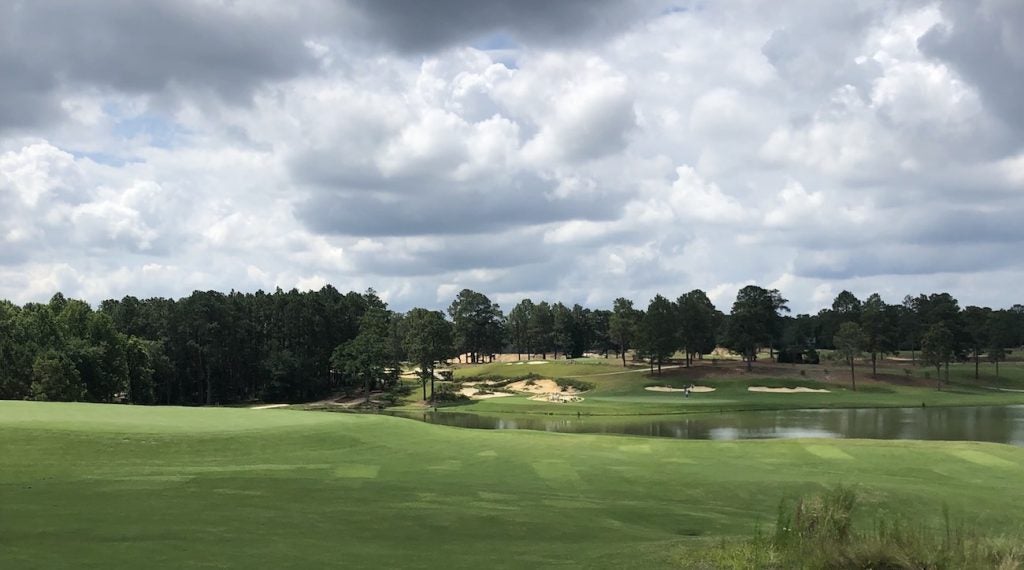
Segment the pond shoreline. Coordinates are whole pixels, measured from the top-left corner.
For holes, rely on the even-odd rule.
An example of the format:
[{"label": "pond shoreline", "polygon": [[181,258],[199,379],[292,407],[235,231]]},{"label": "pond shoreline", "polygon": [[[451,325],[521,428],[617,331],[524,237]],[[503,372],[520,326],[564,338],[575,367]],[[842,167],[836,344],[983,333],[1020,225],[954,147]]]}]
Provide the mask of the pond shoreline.
[{"label": "pond shoreline", "polygon": [[820,408],[723,412],[696,411],[691,413],[623,416],[512,414],[491,414],[422,410],[418,412],[387,411],[382,414],[433,424],[474,429],[543,431],[565,433],[612,434],[702,440],[749,440],[815,438],[894,440],[981,441],[1024,446],[1024,404],[1006,405],[925,407]]}]

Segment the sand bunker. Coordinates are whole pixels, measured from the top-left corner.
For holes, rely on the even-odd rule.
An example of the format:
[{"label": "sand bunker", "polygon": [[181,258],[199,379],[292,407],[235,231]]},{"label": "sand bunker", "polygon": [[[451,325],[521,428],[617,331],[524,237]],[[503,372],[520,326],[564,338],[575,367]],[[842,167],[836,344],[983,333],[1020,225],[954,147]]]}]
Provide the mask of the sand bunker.
[{"label": "sand bunker", "polygon": [[533,401],[541,401],[555,403],[571,403],[584,401],[582,400],[584,399],[575,393],[553,393],[539,394],[528,398]]},{"label": "sand bunker", "polygon": [[[664,386],[650,386],[645,388],[644,390],[656,392],[685,392],[687,388],[675,388]],[[716,389],[712,387],[704,386],[694,386],[690,388],[690,392],[695,393],[701,393],[714,392]]]},{"label": "sand bunker", "polygon": [[255,410],[270,409],[281,408],[290,406],[288,404],[271,404],[267,405],[254,406],[250,408]]},{"label": "sand bunker", "polygon": [[478,389],[475,387],[465,387],[460,390],[460,394],[464,395],[473,400],[482,400],[501,397],[512,396],[515,394],[503,392],[478,393]]},{"label": "sand bunker", "polygon": [[555,382],[549,379],[540,379],[538,380],[525,380],[516,382],[507,386],[508,389],[518,392],[533,394],[530,400],[554,403],[569,403],[578,402],[584,400],[576,389],[569,387],[564,390]]},{"label": "sand bunker", "polygon": [[530,362],[526,362],[526,364],[531,365],[537,365],[546,364],[549,362],[547,361],[528,361]]},{"label": "sand bunker", "polygon": [[561,392],[561,389],[555,381],[548,379],[538,379],[536,380],[526,380],[518,381],[508,385],[507,388],[513,391],[537,394]]},{"label": "sand bunker", "polygon": [[827,393],[831,390],[823,389],[816,389],[805,387],[799,387],[789,388],[783,387],[779,388],[775,388],[760,386],[753,386],[748,387],[748,391],[753,392],[780,393],[786,394],[797,393]]}]

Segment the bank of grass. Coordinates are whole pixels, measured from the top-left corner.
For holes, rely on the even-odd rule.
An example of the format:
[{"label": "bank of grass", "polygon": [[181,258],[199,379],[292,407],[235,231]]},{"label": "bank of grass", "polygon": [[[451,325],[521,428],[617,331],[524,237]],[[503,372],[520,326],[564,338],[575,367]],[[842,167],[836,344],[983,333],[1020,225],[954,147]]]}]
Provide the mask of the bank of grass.
[{"label": "bank of grass", "polygon": [[377,415],[315,413],[285,410],[205,409],[18,402],[0,402],[0,568],[224,567],[380,567],[433,568],[526,567],[649,568],[682,565],[688,553],[746,537],[774,521],[779,501],[843,483],[857,483],[865,522],[897,514],[930,529],[942,529],[942,506],[979,533],[1006,533],[1019,528],[1024,495],[1016,492],[1024,472],[1024,449],[991,444],[838,440],[722,442],[457,429]]}]

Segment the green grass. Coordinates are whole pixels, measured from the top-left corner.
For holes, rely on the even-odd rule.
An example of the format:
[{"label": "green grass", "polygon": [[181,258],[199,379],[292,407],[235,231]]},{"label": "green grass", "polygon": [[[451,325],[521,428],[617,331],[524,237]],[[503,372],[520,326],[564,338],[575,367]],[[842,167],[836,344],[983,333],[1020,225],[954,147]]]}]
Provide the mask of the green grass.
[{"label": "green grass", "polygon": [[[455,374],[456,379],[483,376],[519,376],[532,373],[551,378],[556,377],[582,376],[605,373],[618,373],[623,371],[620,360],[613,358],[580,358],[569,361],[567,360],[531,361],[536,363],[543,362],[543,364],[513,363],[505,363],[499,362],[468,366],[461,366],[456,369]],[[641,370],[647,368],[640,365],[634,367]]]},{"label": "green grass", "polygon": [[943,504],[973,529],[1003,533],[1019,529],[1024,494],[1016,492],[1024,472],[1024,449],[992,444],[837,440],[819,441],[720,442],[458,429],[381,416],[272,410],[164,408],[0,401],[0,568],[223,567],[527,567],[650,568],[676,564],[689,551],[728,537],[743,537],[774,522],[778,501],[842,483],[857,487],[865,520],[892,512],[940,529]]}]

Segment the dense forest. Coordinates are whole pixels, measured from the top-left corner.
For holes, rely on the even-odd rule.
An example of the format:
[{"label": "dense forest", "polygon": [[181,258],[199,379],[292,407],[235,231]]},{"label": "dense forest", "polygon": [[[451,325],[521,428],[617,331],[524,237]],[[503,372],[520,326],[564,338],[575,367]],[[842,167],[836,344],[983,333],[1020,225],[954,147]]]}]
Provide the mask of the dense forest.
[{"label": "dense forest", "polygon": [[940,369],[951,362],[988,360],[998,364],[1011,348],[1024,344],[1024,305],[998,310],[971,306],[964,308],[948,293],[907,296],[900,304],[887,304],[875,293],[862,301],[846,290],[817,314],[788,315],[787,301],[778,291],[748,285],[739,291],[727,314],[717,309],[703,291],[694,290],[673,301],[658,294],[645,308],[636,308],[631,300],[619,297],[608,310],[523,299],[506,314],[484,294],[466,289],[459,293],[446,313],[419,308],[404,313],[392,312],[374,291],[342,293],[329,285],[318,291],[232,292],[199,291],[179,300],[161,298],[106,300],[96,308],[58,293],[48,303],[19,305],[0,300],[0,399],[18,399],[192,405],[269,401],[308,401],[352,390],[388,389],[397,383],[400,361],[416,365],[424,382],[433,381],[435,367],[455,358],[478,363],[501,351],[541,357],[580,357],[589,352],[626,361],[627,353],[658,368],[680,351],[686,365],[722,346],[743,357],[749,366],[764,349],[779,362],[818,362],[818,350],[827,349],[849,360],[864,353],[873,363],[882,355],[906,351],[913,360]]}]

